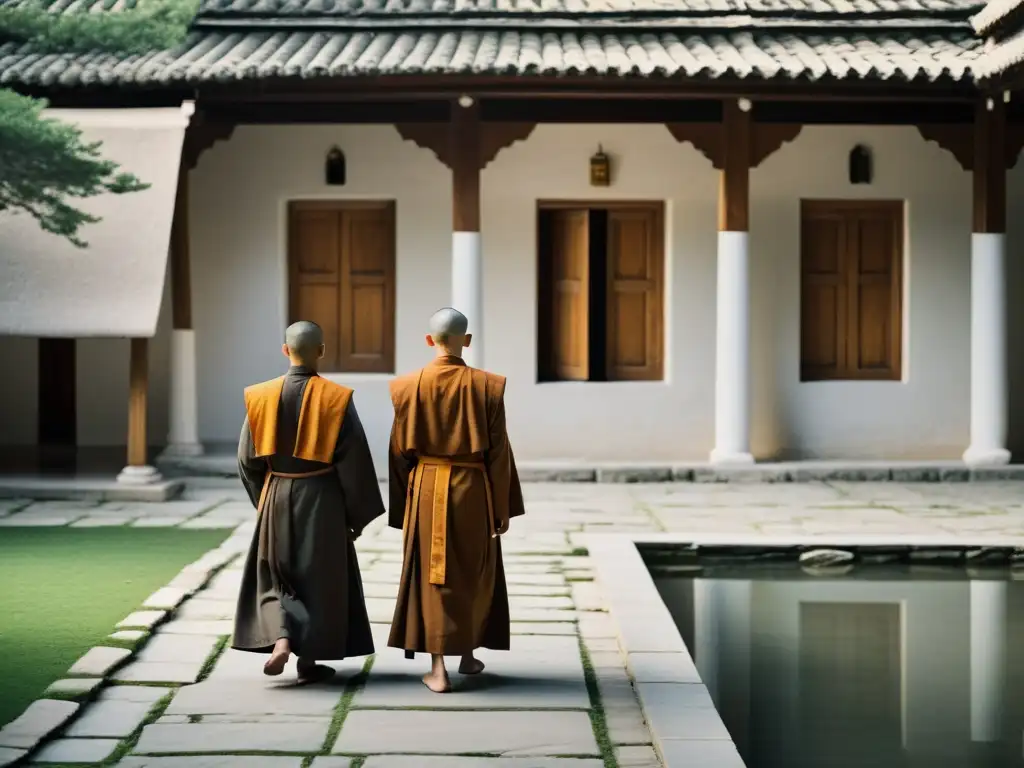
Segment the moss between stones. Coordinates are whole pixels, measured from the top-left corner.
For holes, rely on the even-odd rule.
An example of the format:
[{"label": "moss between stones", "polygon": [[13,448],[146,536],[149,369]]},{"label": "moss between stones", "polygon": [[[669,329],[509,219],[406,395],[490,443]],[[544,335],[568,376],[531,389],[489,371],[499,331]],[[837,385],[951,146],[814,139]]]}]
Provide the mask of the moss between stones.
[{"label": "moss between stones", "polygon": [[196,682],[202,682],[211,673],[214,666],[228,645],[229,636],[225,635],[220,637],[208,656],[200,670],[197,677]]},{"label": "moss between stones", "polygon": [[376,657],[372,655],[366,659],[360,672],[350,678],[339,702],[336,706],[333,715],[332,720],[325,738],[324,745],[318,754],[326,756],[331,754],[331,750],[337,740],[356,693],[362,688],[366,681]]},{"label": "moss between stones", "polygon": [[170,704],[177,688],[170,690],[166,695],[156,702],[147,715],[134,731],[116,747],[112,754],[98,765],[103,766],[109,766],[114,765],[120,761],[132,751],[138,742],[145,727],[154,723],[162,716]]},{"label": "moss between stones", "polygon": [[584,643],[582,636],[578,636],[579,647],[582,661],[586,686],[591,703],[590,716],[600,755],[604,763],[605,768],[619,768],[612,742],[610,737],[596,674],[588,651]]}]

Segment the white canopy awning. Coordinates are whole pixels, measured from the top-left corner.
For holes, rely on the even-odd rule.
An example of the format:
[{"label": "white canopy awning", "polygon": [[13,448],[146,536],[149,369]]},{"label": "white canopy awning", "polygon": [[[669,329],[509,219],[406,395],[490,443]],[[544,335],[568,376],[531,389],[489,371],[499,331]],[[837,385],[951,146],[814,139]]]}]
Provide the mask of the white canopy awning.
[{"label": "white canopy awning", "polygon": [[175,108],[137,109],[47,110],[44,115],[78,125],[86,142],[102,141],[101,154],[151,186],[143,191],[119,195],[105,194],[71,203],[100,218],[99,222],[82,227],[79,237],[89,245],[84,250],[44,230],[28,214],[7,212],[0,215],[0,335],[55,337],[152,337],[155,331],[163,293],[181,153],[185,131],[195,106],[192,101]]}]

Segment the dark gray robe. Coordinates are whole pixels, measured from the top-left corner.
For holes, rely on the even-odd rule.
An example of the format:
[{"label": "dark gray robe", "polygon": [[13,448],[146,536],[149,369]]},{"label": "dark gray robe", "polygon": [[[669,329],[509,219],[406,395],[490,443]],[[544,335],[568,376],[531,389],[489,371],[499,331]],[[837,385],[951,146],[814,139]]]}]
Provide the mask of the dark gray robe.
[{"label": "dark gray robe", "polygon": [[[305,606],[310,616],[309,647],[293,647],[292,651],[307,659],[328,660],[373,654],[374,649],[353,538],[370,522],[385,512],[369,447],[353,401],[349,402],[336,443],[332,473],[301,479],[274,478],[248,554],[236,611],[232,648],[268,654],[277,640],[288,635],[278,593],[267,559],[268,537],[274,536],[273,546],[281,575]],[[299,474],[324,469],[328,464],[293,458],[303,394],[310,376],[317,375],[308,368],[293,366],[285,376],[278,413],[277,451],[269,460],[274,471]],[[248,420],[242,426],[238,451],[239,473],[254,507],[258,505],[268,467],[266,459],[256,458]]]}]

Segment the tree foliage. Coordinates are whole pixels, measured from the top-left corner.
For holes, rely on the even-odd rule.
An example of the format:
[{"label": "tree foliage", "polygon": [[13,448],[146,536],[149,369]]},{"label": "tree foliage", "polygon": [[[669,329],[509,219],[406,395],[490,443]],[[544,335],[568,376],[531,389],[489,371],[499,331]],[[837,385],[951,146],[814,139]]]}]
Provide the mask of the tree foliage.
[{"label": "tree foliage", "polygon": [[[19,211],[32,215],[44,230],[63,237],[81,248],[87,244],[78,236],[82,227],[98,219],[73,206],[73,201],[103,193],[124,194],[144,189],[149,186],[131,174],[120,172],[116,163],[102,158],[99,143],[86,143],[77,127],[43,116],[46,101],[22,96],[9,89],[0,89],[0,211]],[[129,55],[170,48],[183,41],[197,9],[198,0],[145,0],[125,10],[102,12],[85,11],[53,13],[42,0],[0,4],[0,41],[23,43],[34,53],[72,53],[105,52]]]},{"label": "tree foliage", "polygon": [[46,102],[25,97],[8,90],[0,90],[0,211],[21,211],[32,215],[43,229],[66,238],[79,247],[86,245],[78,236],[81,226],[99,219],[71,205],[69,199],[90,197],[105,192],[119,194],[142,190],[148,187],[133,175],[119,172],[116,163],[100,158],[99,143],[84,143],[77,127],[41,115]]},{"label": "tree foliage", "polygon": [[144,0],[122,11],[93,12],[88,10],[59,13],[51,12],[43,0],[25,0],[16,4],[0,5],[0,38],[12,41],[29,43],[33,50],[45,53],[101,51],[126,54],[138,54],[174,47],[184,39],[198,6],[197,0]]}]

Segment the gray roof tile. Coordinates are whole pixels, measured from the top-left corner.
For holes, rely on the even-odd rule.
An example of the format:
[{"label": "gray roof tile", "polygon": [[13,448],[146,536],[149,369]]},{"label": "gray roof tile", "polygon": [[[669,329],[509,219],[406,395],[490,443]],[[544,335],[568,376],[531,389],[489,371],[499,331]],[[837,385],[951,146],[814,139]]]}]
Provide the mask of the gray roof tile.
[{"label": "gray roof tile", "polygon": [[861,80],[958,81],[968,77],[977,60],[981,44],[968,34],[929,35],[897,34],[812,34],[733,32],[703,34],[684,32],[593,33],[461,30],[457,31],[353,32],[268,31],[196,32],[178,49],[141,56],[119,57],[108,54],[66,55],[38,55],[17,44],[0,45],[0,85],[20,84],[28,86],[127,85],[153,86],[245,81],[257,79],[440,74],[657,76],[700,80],[773,78],[815,80],[830,78]]}]

